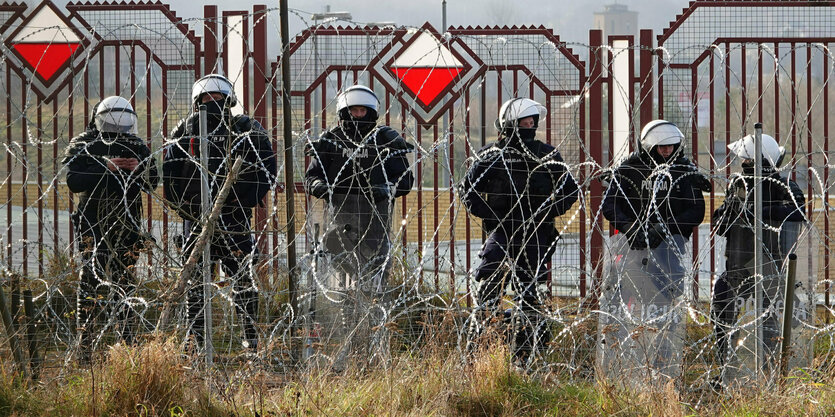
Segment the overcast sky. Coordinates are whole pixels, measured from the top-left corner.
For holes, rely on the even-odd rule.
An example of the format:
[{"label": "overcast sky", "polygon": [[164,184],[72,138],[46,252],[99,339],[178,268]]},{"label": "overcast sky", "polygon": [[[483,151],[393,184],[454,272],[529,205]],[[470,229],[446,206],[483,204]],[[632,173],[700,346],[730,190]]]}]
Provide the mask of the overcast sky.
[{"label": "overcast sky", "polygon": [[[447,25],[546,25],[567,42],[587,43],[588,31],[593,26],[593,12],[602,10],[605,4],[620,3],[639,13],[638,18],[639,28],[654,29],[658,33],[688,5],[689,0],[589,0],[575,1],[533,0],[518,1],[508,0],[447,0]],[[332,11],[349,11],[357,23],[391,21],[398,25],[419,26],[428,21],[439,30],[442,25],[442,0],[289,0],[291,36],[304,28],[305,23],[310,24],[310,13],[325,11],[326,5],[330,5]],[[220,1],[167,0],[179,17],[188,19],[202,16],[204,4],[217,4],[220,10],[251,10],[253,4],[264,4],[271,8],[278,8],[278,1],[248,0]],[[270,23],[271,36],[279,36],[278,12]],[[67,0],[54,0],[60,7],[66,4]],[[25,0],[31,6],[38,4],[39,0]]]}]

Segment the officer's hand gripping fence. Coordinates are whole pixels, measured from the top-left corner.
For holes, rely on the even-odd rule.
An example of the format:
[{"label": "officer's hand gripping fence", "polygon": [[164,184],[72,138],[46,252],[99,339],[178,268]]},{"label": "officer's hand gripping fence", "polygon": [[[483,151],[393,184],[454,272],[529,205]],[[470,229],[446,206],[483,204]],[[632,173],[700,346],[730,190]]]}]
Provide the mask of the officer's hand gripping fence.
[{"label": "officer's hand gripping fence", "polygon": [[[829,369],[829,212],[829,81],[835,61],[825,40],[832,22],[813,18],[819,39],[751,33],[744,43],[731,33],[719,40],[705,38],[706,17],[694,12],[673,28],[656,37],[603,39],[599,34],[571,43],[544,28],[436,28],[400,24],[365,27],[360,21],[333,26],[313,22],[299,9],[290,16],[301,29],[288,52],[292,79],[290,109],[280,106],[280,65],[260,53],[256,29],[268,45],[278,45],[277,11],[269,8],[223,20],[211,16],[174,22],[158,8],[112,16],[96,5],[74,6],[72,22],[82,28],[81,17],[107,44],[90,44],[73,58],[77,74],[57,72],[54,82],[18,80],[15,71],[31,71],[7,46],[4,51],[6,106],[4,176],[0,189],[5,227],[2,261],[8,292],[34,291],[35,319],[9,296],[9,312],[17,335],[33,318],[47,370],[108,352],[105,347],[127,339],[140,344],[154,331],[187,341],[206,321],[199,307],[208,300],[214,329],[200,333],[214,343],[216,366],[237,366],[236,359],[256,357],[269,372],[289,373],[312,366],[338,371],[395,364],[400,354],[440,346],[466,363],[484,349],[506,345],[509,358],[521,371],[589,381],[597,375],[635,387],[675,386],[689,404],[698,404],[711,392],[775,380],[780,350],[788,352],[789,373]],[[200,149],[189,119],[195,111],[190,95],[195,79],[220,68],[234,84],[239,104],[217,123],[231,133],[210,143],[217,154]],[[138,143],[98,134],[69,143],[85,130],[94,104],[110,94],[128,98],[138,117]],[[748,174],[726,145],[753,132],[755,120],[787,150],[784,163],[773,172]],[[690,161],[657,161],[640,153],[640,129],[655,117],[674,122],[685,136],[677,153]],[[517,96],[543,104],[534,142],[524,141],[518,128],[499,133],[493,125],[502,103]],[[358,120],[339,121],[337,95],[356,83],[369,86],[379,98],[376,123],[369,129]],[[799,255],[791,348],[780,346],[786,255]],[[215,297],[197,295],[203,284],[188,285],[204,248],[216,262],[208,273]],[[200,170],[209,171],[213,207],[208,217],[187,183]],[[295,161],[283,160],[281,115],[291,112]],[[287,236],[286,197],[289,188],[298,193],[294,222],[300,234]],[[258,152],[261,129],[236,115],[248,114],[262,126],[274,153]],[[237,66],[234,45],[243,44],[243,23],[254,33]],[[791,22],[830,7],[768,11],[791,14]],[[299,303],[290,303],[287,276],[299,277]],[[299,247],[298,269],[289,273],[286,247]],[[734,19],[733,7],[711,6],[716,19]],[[763,203],[756,203],[750,177],[762,178]],[[315,197],[310,167],[319,167],[324,181]],[[294,164],[296,179],[277,179],[284,163]],[[244,203],[261,186],[268,190],[262,202]],[[753,262],[754,242],[762,242],[763,261]],[[700,197],[705,202],[701,220],[691,212]],[[215,234],[193,224],[204,220],[216,225]],[[206,29],[199,41],[182,28]],[[229,62],[219,65],[206,40]],[[143,169],[116,166],[134,158]],[[151,165],[160,167],[158,184],[152,181]],[[136,39],[156,46],[145,50]]]}]

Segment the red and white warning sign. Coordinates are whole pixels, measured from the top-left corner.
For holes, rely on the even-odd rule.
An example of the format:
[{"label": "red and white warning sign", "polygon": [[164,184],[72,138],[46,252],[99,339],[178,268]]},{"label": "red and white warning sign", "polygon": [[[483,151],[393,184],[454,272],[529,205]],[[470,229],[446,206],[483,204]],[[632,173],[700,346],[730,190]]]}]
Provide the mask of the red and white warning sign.
[{"label": "red and white warning sign", "polygon": [[59,10],[50,2],[43,2],[33,12],[6,40],[6,44],[44,83],[49,84],[62,69],[70,64],[73,56],[83,44],[83,40]]},{"label": "red and white warning sign", "polygon": [[390,67],[391,72],[427,107],[443,92],[449,87],[464,68],[460,60],[434,36],[424,30],[398,55]]}]

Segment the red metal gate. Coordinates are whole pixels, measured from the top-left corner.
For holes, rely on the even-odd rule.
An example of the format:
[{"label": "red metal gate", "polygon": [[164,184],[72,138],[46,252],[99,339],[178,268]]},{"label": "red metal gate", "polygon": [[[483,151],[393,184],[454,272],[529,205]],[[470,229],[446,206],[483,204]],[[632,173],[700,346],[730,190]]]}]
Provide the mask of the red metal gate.
[{"label": "red metal gate", "polygon": [[[301,32],[291,45],[292,97],[298,173],[305,166],[300,147],[333,122],[333,97],[345,86],[359,82],[370,85],[381,96],[384,122],[403,132],[419,148],[415,161],[416,190],[398,203],[403,226],[399,234],[405,257],[414,263],[423,284],[460,295],[469,293],[467,274],[477,263],[473,256],[482,234],[479,223],[462,210],[454,192],[468,157],[496,137],[491,125],[501,101],[513,96],[528,96],[541,102],[550,110],[542,137],[559,148],[584,190],[580,203],[559,222],[566,243],[552,258],[551,294],[587,297],[598,268],[606,232],[599,210],[603,189],[597,177],[609,164],[623,138],[632,143],[638,127],[655,117],[665,117],[686,130],[693,158],[714,175],[717,190],[729,171],[723,145],[749,131],[751,123],[758,120],[791,150],[793,173],[815,200],[808,213],[825,237],[829,235],[829,76],[832,69],[828,48],[833,39],[832,8],[815,1],[763,2],[694,1],[654,43],[651,31],[642,31],[638,43],[630,37],[603,38],[599,31],[590,31],[588,66],[554,32],[542,27],[448,28],[442,35],[428,23],[419,28],[314,26]],[[5,191],[5,266],[27,277],[49,279],[57,269],[55,255],[72,246],[67,214],[73,201],[62,185],[58,155],[70,137],[82,131],[93,103],[107,94],[129,95],[142,118],[140,133],[157,153],[174,124],[188,113],[191,82],[204,73],[221,70],[236,82],[244,109],[269,128],[275,140],[281,133],[278,64],[267,60],[267,42],[278,42],[267,30],[272,11],[258,5],[251,11],[226,11],[219,15],[216,6],[205,6],[200,36],[163,3],[68,3],[65,12],[47,0],[32,10],[21,4],[0,4],[0,19],[4,34],[4,72],[6,136]],[[25,53],[40,35],[26,27],[42,11],[52,16],[45,27],[64,27],[57,32],[78,40],[66,63],[40,75]],[[164,274],[175,248],[171,239],[180,230],[158,195],[147,199],[148,231],[160,235],[159,247],[147,257],[148,270]],[[281,185],[270,197],[272,207],[256,214],[261,251],[270,255],[273,276],[282,273],[284,246]],[[707,275],[717,270],[717,245],[695,236],[693,253]],[[432,70],[454,72],[444,85],[417,84],[407,73],[430,75]],[[407,52],[414,45],[427,45],[446,60],[429,65]],[[615,77],[614,66],[619,53],[628,54],[626,80]],[[819,267],[828,289],[829,244],[826,237]],[[609,114],[623,106],[630,116],[621,120]],[[693,287],[708,288],[708,280],[696,274]],[[770,23],[745,26],[744,20]],[[710,209],[716,207],[715,192],[711,194]],[[780,22],[789,29],[772,30]]]}]

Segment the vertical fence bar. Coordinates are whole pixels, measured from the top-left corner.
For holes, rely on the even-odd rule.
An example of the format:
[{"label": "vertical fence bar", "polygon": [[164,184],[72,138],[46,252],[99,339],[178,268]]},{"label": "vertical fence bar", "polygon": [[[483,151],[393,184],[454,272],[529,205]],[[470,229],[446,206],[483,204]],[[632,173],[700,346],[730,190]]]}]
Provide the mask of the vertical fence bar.
[{"label": "vertical fence bar", "polygon": [[[797,115],[796,111],[797,101],[797,91],[795,83],[791,82],[791,144],[792,148],[791,157],[791,179],[796,182],[797,170],[795,168],[797,161],[796,152],[797,154]],[[791,73],[793,77],[796,73],[796,43],[792,42],[790,45],[791,51],[790,50],[791,58]]]},{"label": "vertical fence bar", "polygon": [[[59,214],[58,181],[57,176],[59,172],[58,161],[58,125],[57,118],[53,117],[52,128],[52,178],[49,183],[52,189],[52,196],[53,234],[53,253],[58,253],[59,249]],[[58,101],[57,97],[52,100],[52,115],[58,115]]]},{"label": "vertical fence bar", "polygon": [[[716,174],[716,162],[715,158],[716,152],[715,141],[716,143],[715,124],[715,54],[713,49],[711,49],[709,64],[709,76],[710,80],[709,85],[710,106],[709,113],[709,145],[710,149],[709,168],[711,188],[709,194],[709,211],[707,215],[709,221],[708,224],[711,224],[710,220],[715,209],[715,198],[716,184],[712,177]],[[709,244],[710,258],[710,263],[709,292],[713,287],[716,268],[715,237],[713,234],[709,233],[710,240]]]},{"label": "vertical fence bar", "polygon": [[24,83],[21,83],[21,118],[20,122],[22,142],[21,143],[23,156],[22,161],[22,206],[23,210],[22,215],[22,235],[23,243],[22,248],[23,262],[22,267],[23,275],[28,277],[28,251],[29,247],[28,234],[28,173],[29,169],[28,146],[29,140],[28,138],[26,113],[27,109],[27,90]]},{"label": "vertical fence bar", "polygon": [[[698,127],[699,122],[698,117],[698,105],[699,101],[698,86],[698,64],[694,64],[691,69],[691,101],[692,121],[691,126],[692,130],[691,137],[691,154],[695,165],[698,166],[699,162],[698,158],[699,154],[698,149],[699,142],[698,140],[699,136]],[[692,243],[692,261],[697,272],[699,267],[699,230],[698,227],[693,230]],[[699,301],[699,274],[694,272],[692,285],[693,297],[695,301]]]},{"label": "vertical fence bar", "polygon": [[[725,105],[725,148],[726,152],[725,171],[725,176],[730,178],[730,164],[731,158],[727,151],[728,146],[731,142],[730,109],[731,105]],[[730,44],[726,42],[725,45],[724,73],[725,87],[725,103],[731,103],[730,68],[731,67],[730,60]]]},{"label": "vertical fence bar", "polygon": [[[433,186],[432,190],[433,210],[433,227],[432,231],[433,239],[434,270],[435,290],[440,292],[439,273],[439,236],[440,232],[439,227],[439,174],[438,169],[439,155],[439,149],[436,145],[432,153],[433,167]],[[438,126],[436,122],[433,126],[433,143],[438,143],[439,135]]]},{"label": "vertical fence bar", "polygon": [[[416,122],[415,132],[417,147],[416,146],[417,169],[417,217],[418,229],[417,234],[418,256],[418,262],[420,266],[419,280],[419,287],[423,285],[423,238],[423,221],[425,210],[423,206],[423,158],[421,134],[421,125]],[[401,100],[401,107],[406,105]]]},{"label": "vertical fence bar", "polygon": [[[830,71],[829,64],[829,55],[826,51],[823,55],[823,67],[822,71],[823,75],[823,136],[824,161],[828,161],[829,157],[829,106],[828,102],[829,94],[829,75]],[[825,283],[824,303],[827,310],[830,306],[830,262],[831,252],[829,239],[824,239],[824,263],[823,267]],[[824,186],[822,191],[823,197],[822,205],[824,217],[824,236],[830,236],[829,195],[829,188]],[[824,178],[829,179],[829,163],[824,164]],[[830,318],[830,314],[826,314],[826,322],[828,323]],[[827,51],[832,49],[827,48]]]},{"label": "vertical fence bar", "polygon": [[[68,110],[68,133],[67,138],[73,138],[74,136],[74,82],[67,83],[68,96],[67,100]],[[71,258],[75,254],[74,235],[74,227],[70,222],[69,227],[69,250]],[[68,190],[68,219],[74,210],[74,200],[73,193]]]},{"label": "vertical fence bar", "polygon": [[[592,169],[585,165],[586,159],[586,152],[579,152],[579,162],[584,168],[578,171],[578,184],[580,184],[580,199],[581,203],[579,207],[580,211],[579,236],[580,252],[580,274],[579,291],[581,300],[586,299],[588,292],[589,277],[587,261],[589,248],[586,223],[587,219],[587,206],[584,193],[582,186]],[[588,147],[586,140],[586,104],[585,95],[582,87],[579,89],[579,97],[578,101],[579,111],[579,121],[578,134],[580,143]],[[587,81],[585,67],[580,74],[579,85],[585,86]]]},{"label": "vertical fence bar", "polygon": [[[589,36],[591,69],[589,83],[589,105],[590,119],[589,146],[591,159],[596,163],[602,165],[602,85],[602,74],[605,50],[603,47],[602,30],[589,30]],[[594,278],[593,293],[590,303],[592,308],[596,308],[598,303],[600,281],[602,277],[603,233],[603,223],[599,214],[602,201],[602,184],[599,179],[595,178],[590,181],[589,191],[590,195],[591,211],[593,218],[590,253],[591,257],[591,268]]]},{"label": "vertical fence bar", "polygon": [[[252,80],[254,109],[254,119],[263,126],[267,126],[267,114],[266,99],[267,95],[266,82],[268,76],[267,71],[267,14],[265,5],[253,5],[253,40],[252,44],[253,70]],[[268,244],[266,231],[267,227],[267,198],[266,194],[261,204],[255,207],[255,218],[258,253],[264,254],[268,253]]]},{"label": "vertical fence bar", "polygon": [[641,127],[653,120],[652,114],[653,112],[653,89],[654,85],[653,68],[653,30],[642,29],[640,32],[640,51],[639,55],[640,65],[639,75],[640,79],[640,123]]},{"label": "vertical fence bar", "polygon": [[[8,175],[10,180],[6,188],[6,213],[6,253],[9,264],[13,265],[12,258],[13,254],[12,249],[13,230],[12,226],[13,212],[13,198],[14,176],[12,172],[13,164],[11,155],[6,155],[6,166]],[[6,136],[7,154],[12,148],[12,133],[11,94],[6,94]],[[6,92],[11,92],[11,73],[9,65],[5,65]]]},{"label": "vertical fence bar", "polygon": [[[203,38],[204,74],[212,73],[217,71],[218,51],[217,37],[218,25],[218,10],[216,5],[204,5],[204,17],[203,26],[204,24]],[[197,72],[194,78],[199,78],[201,72]]]},{"label": "vertical fence bar", "polygon": [[[465,271],[465,282],[466,304],[467,308],[471,308],[471,299],[469,278],[472,270],[471,255],[471,219],[469,214],[465,212]],[[465,130],[464,145],[466,162],[469,163],[472,156],[471,141],[471,116],[470,99],[472,92],[472,84],[468,84],[466,88],[464,96],[465,120]]]},{"label": "vertical fence bar", "polygon": [[779,43],[775,42],[774,46],[775,72],[774,105],[774,131],[773,136],[778,143],[781,143],[780,136],[780,92],[781,90],[779,72]]},{"label": "vertical fence bar", "polygon": [[746,46],[743,42],[741,46],[740,60],[741,59],[740,65],[741,67],[740,73],[741,91],[741,112],[742,118],[741,125],[743,133],[747,131],[746,126],[748,119],[748,111],[747,88],[747,59]]},{"label": "vertical fence bar", "polygon": [[448,175],[449,179],[448,184],[449,188],[448,193],[449,197],[448,220],[450,223],[449,230],[450,234],[449,241],[450,253],[449,260],[449,276],[450,285],[451,299],[455,300],[455,252],[456,248],[455,233],[456,222],[455,209],[455,195],[454,191],[455,187],[454,170],[455,166],[454,151],[454,132],[451,127],[454,121],[454,106],[450,106],[449,111],[449,124],[444,128],[447,133],[447,138],[449,145],[449,171]]},{"label": "vertical fence bar", "polygon": [[763,49],[761,43],[757,45],[758,58],[757,63],[758,76],[757,99],[758,117],[758,121],[763,121],[763,82]]},{"label": "vertical fence bar", "polygon": [[36,159],[37,163],[36,167],[37,211],[38,215],[37,224],[37,242],[38,264],[38,275],[43,278],[44,272],[44,257],[45,253],[43,243],[44,212],[43,201],[43,173],[42,169],[43,163],[43,139],[42,135],[43,129],[42,111],[43,103],[43,99],[36,93],[36,128],[36,138],[37,142],[36,147]]}]

